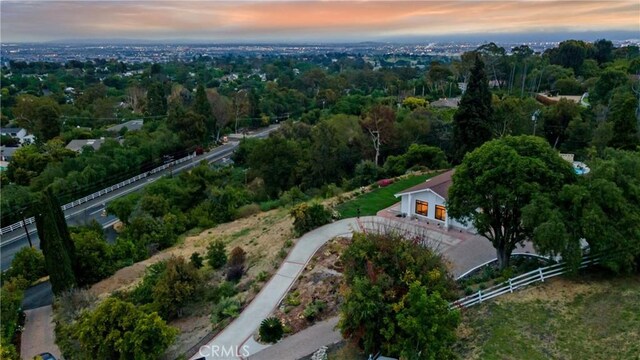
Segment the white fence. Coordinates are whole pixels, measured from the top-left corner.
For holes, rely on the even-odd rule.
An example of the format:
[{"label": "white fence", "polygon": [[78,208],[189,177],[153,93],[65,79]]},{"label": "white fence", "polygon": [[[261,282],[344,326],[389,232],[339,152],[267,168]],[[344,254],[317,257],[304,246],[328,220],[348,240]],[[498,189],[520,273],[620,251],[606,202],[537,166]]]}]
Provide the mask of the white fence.
[{"label": "white fence", "polygon": [[[197,155],[191,153],[190,155],[163,165],[144,173],[138,175],[114,185],[106,188],[62,206],[60,208],[64,211],[72,208],[97,198],[135,182],[168,168],[192,159]],[[0,229],[0,235],[6,234],[27,225],[34,223],[36,218],[31,217],[23,221],[18,222]]]},{"label": "white fence", "polygon": [[[480,290],[476,293],[462,298],[449,304],[451,308],[467,308],[481,303],[485,301],[507,293],[511,293],[516,290],[531,284],[538,282],[543,282],[547,279],[563,274],[569,271],[565,263],[559,263],[549,266],[540,268],[518,276],[511,278],[504,282],[491,287],[484,290]],[[596,264],[599,258],[593,257],[585,257],[580,264],[579,268],[584,268],[590,265]]]}]

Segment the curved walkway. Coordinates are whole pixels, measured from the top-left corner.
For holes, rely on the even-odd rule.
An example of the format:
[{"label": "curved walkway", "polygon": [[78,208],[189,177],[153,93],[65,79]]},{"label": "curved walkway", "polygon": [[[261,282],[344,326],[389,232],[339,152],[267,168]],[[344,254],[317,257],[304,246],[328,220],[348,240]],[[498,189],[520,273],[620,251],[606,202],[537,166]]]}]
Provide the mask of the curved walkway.
[{"label": "curved walkway", "polygon": [[[318,228],[302,236],[296,244],[276,273],[253,300],[236,319],[232,322],[210,342],[202,347],[199,354],[194,355],[191,359],[234,359],[243,358],[255,354],[268,347],[255,342],[252,337],[262,320],[270,315],[294,283],[308,262],[319,248],[327,241],[337,236],[344,235],[349,235],[356,230],[360,231],[360,223],[375,223],[388,224],[391,220],[377,216],[367,216],[358,220],[354,218],[341,220]],[[461,234],[451,231],[439,231],[426,229],[431,238],[438,242],[437,247],[452,262],[454,275],[458,275],[469,269],[495,257],[495,251],[490,242],[479,236],[471,236],[467,233]],[[416,227],[418,233],[425,234],[425,228]],[[282,358],[293,358],[292,352]]]}]

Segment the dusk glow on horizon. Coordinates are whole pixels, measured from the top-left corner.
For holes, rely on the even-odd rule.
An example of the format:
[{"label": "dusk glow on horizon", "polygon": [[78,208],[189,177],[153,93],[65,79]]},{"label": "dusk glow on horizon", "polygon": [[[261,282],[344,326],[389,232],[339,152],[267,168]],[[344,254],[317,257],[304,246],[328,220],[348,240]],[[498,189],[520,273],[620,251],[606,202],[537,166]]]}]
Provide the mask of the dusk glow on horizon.
[{"label": "dusk glow on horizon", "polygon": [[636,0],[592,1],[555,1],[551,0],[511,1],[462,0],[448,1],[188,1],[150,1],[23,1],[3,0],[1,4],[1,18],[2,42],[46,41],[76,39],[190,40],[220,42],[247,41],[358,41],[381,40],[406,37],[481,34],[504,34],[619,31],[640,33],[640,2]]}]

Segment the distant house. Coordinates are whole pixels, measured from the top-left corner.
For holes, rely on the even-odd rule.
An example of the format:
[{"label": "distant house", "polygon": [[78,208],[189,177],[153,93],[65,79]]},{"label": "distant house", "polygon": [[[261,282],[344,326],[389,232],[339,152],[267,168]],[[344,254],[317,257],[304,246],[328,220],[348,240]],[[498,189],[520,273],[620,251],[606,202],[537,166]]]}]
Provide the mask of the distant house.
[{"label": "distant house", "polygon": [[131,120],[124,123],[112,126],[108,128],[107,127],[107,131],[118,133],[124,128],[126,127],[129,131],[140,131],[144,124],[144,120],[140,119],[135,119],[137,120]]},{"label": "distant house", "polygon": [[461,98],[459,97],[455,97],[457,98],[442,98],[438,100],[434,101],[430,103],[430,106],[436,108],[458,108]]},{"label": "distant house", "polygon": [[448,215],[447,208],[448,192],[452,182],[452,177],[454,170],[449,171],[429,179],[422,183],[395,194],[395,198],[401,197],[401,205],[400,210],[403,216],[428,222],[433,223],[446,229],[454,227],[460,229],[471,231],[475,229],[469,224],[464,224],[455,220]]},{"label": "distant house", "polygon": [[24,145],[32,143],[35,141],[35,136],[28,134],[27,130],[23,128],[0,128],[0,135],[5,136],[9,136],[15,139],[19,139],[20,145]]},{"label": "distant house", "polygon": [[588,97],[588,93],[583,94],[582,96],[550,94],[546,93],[537,93],[536,96],[536,100],[545,105],[552,105],[558,103],[562,99],[568,100],[574,102],[583,106],[588,106],[584,99]]},{"label": "distant house", "polygon": [[73,140],[68,144],[67,144],[65,148],[80,153],[82,152],[84,147],[88,146],[93,148],[94,150],[98,150],[104,142],[104,138],[99,139],[79,139]]},{"label": "distant house", "polygon": [[12,147],[0,146],[0,161],[9,162],[12,160],[14,153],[20,148]]}]

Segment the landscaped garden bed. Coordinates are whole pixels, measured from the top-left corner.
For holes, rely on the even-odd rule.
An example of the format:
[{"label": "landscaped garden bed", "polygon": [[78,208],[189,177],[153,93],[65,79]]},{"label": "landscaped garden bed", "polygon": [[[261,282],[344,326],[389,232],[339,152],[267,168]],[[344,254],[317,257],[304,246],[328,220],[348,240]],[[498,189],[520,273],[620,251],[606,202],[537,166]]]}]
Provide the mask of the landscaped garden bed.
[{"label": "landscaped garden bed", "polygon": [[342,283],[342,270],[340,257],[344,250],[350,242],[350,238],[338,237],[329,241],[321,247],[307,265],[302,273],[274,313],[276,317],[282,320],[285,330],[285,335],[296,333],[312,325],[316,322],[338,315],[339,307],[341,303],[340,287]]}]

